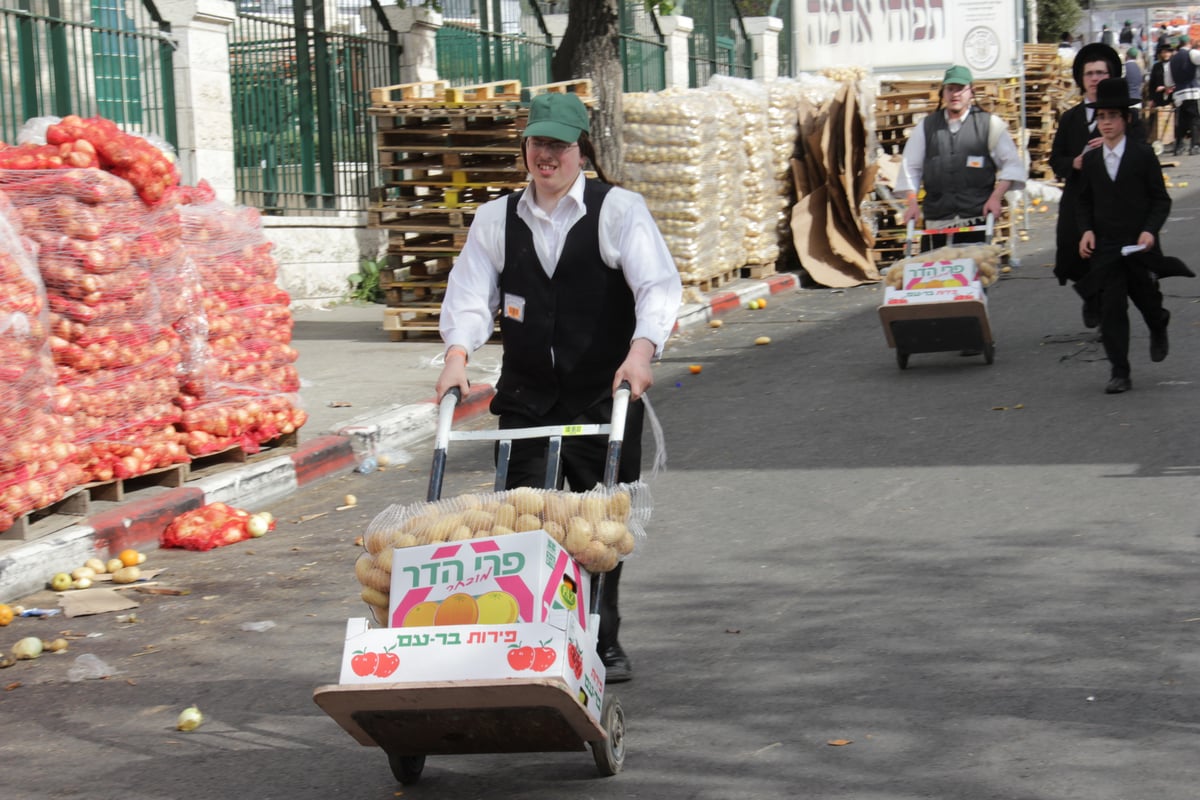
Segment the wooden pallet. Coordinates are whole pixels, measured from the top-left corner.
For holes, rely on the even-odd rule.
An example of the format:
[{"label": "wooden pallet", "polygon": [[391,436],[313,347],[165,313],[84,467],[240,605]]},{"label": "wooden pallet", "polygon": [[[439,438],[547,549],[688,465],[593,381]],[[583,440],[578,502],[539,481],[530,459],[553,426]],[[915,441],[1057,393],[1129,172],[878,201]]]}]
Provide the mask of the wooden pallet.
[{"label": "wooden pallet", "polygon": [[292,432],[261,443],[258,452],[250,452],[240,445],[231,446],[214,452],[193,456],[188,468],[189,479],[201,477],[232,464],[243,464],[255,459],[278,455],[278,451],[289,448],[295,448],[299,442],[299,433]]},{"label": "wooden pallet", "polygon": [[760,279],[775,275],[777,270],[775,261],[770,263],[754,264],[744,265],[738,269],[741,277],[747,279]]},{"label": "wooden pallet", "polygon": [[441,80],[400,84],[372,89],[369,94],[372,105],[382,106],[424,103],[442,100],[449,85],[448,81]]},{"label": "wooden pallet", "polygon": [[684,277],[683,283],[685,287],[689,286],[697,288],[700,292],[710,292],[728,285],[742,277],[740,268],[728,269],[703,278]]},{"label": "wooden pallet", "polygon": [[189,464],[179,463],[154,469],[140,475],[127,478],[88,483],[83,485],[92,500],[118,502],[124,501],[128,492],[151,487],[159,487],[178,488],[183,486],[189,474]]},{"label": "wooden pallet", "polygon": [[71,525],[82,522],[88,513],[90,504],[90,494],[84,488],[75,488],[67,493],[63,498],[45,507],[31,511],[16,519],[13,525],[5,531],[0,532],[0,540],[27,541],[51,534]]},{"label": "wooden pallet", "polygon": [[594,94],[592,80],[584,78],[526,87],[522,93],[522,100],[527,101],[540,94],[555,93],[574,93],[586,106],[594,106],[599,100]]}]

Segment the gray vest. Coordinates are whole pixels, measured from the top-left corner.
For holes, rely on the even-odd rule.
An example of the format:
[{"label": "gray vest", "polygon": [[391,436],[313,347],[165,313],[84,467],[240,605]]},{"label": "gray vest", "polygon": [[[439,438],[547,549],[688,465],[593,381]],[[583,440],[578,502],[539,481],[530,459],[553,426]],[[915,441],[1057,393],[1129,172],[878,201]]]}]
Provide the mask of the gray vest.
[{"label": "gray vest", "polygon": [[977,217],[983,215],[983,207],[995,187],[996,165],[991,157],[988,143],[991,114],[972,107],[957,133],[951,133],[943,110],[930,115],[923,121],[926,148],[923,175],[925,189],[924,214],[926,219],[943,220],[955,217]]}]

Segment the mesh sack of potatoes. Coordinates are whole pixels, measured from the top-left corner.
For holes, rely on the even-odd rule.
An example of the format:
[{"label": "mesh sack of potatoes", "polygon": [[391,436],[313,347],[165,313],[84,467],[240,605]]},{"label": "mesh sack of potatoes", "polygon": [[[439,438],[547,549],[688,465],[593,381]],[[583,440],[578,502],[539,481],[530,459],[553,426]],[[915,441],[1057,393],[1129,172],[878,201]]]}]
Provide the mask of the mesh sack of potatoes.
[{"label": "mesh sack of potatoes", "polygon": [[904,266],[908,264],[918,264],[936,261],[959,259],[972,259],[975,264],[981,284],[986,287],[992,285],[999,278],[1003,249],[1000,245],[988,244],[965,244],[945,246],[898,260],[885,272],[885,285],[899,290],[903,285]]},{"label": "mesh sack of potatoes", "polygon": [[355,574],[361,586],[361,599],[370,606],[377,623],[386,625],[393,558],[397,548],[505,535],[526,531],[543,530],[557,541],[586,569],[594,573],[610,571],[643,543],[652,508],[649,490],[643,482],[596,488],[582,493],[525,488],[496,492],[462,495],[437,501],[412,504],[395,504],[380,512],[371,522],[363,539],[364,551],[355,562]]}]

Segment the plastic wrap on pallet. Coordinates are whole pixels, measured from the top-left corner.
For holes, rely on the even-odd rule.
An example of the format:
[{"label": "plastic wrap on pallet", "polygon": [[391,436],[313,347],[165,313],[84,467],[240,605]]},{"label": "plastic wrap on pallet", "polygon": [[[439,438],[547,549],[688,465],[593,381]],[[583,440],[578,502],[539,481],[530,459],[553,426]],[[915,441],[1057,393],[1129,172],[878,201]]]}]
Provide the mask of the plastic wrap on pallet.
[{"label": "plastic wrap on pallet", "polygon": [[298,354],[291,344],[293,325],[289,295],[275,284],[279,268],[264,233],[260,214],[254,209],[220,202],[205,184],[181,193],[182,240],[200,280],[203,324],[195,329],[206,338],[195,346],[204,353],[185,375],[178,403],[184,410],[180,425],[190,454],[203,455],[236,446],[253,453],[264,443],[296,431],[308,419],[299,402],[299,378],[295,365]]},{"label": "plastic wrap on pallet", "polygon": [[76,461],[77,449],[66,428],[66,416],[55,412],[55,405],[61,395],[55,386],[55,372],[49,344],[48,299],[36,265],[36,249],[31,241],[20,235],[16,212],[0,191],[0,376],[0,531],[8,530],[21,516],[54,503],[82,481],[83,474]]},{"label": "plastic wrap on pallet", "polygon": [[133,184],[101,168],[63,170],[10,170],[0,174],[0,185],[19,212],[25,232],[38,246],[38,268],[48,294],[51,339],[61,413],[67,415],[85,480],[102,481],[131,477],[189,459],[170,424],[179,418],[173,400],[178,391],[179,345],[167,315],[179,313],[178,293],[159,290],[176,282],[171,255],[179,256],[179,219],[170,204],[146,205],[135,192]]}]

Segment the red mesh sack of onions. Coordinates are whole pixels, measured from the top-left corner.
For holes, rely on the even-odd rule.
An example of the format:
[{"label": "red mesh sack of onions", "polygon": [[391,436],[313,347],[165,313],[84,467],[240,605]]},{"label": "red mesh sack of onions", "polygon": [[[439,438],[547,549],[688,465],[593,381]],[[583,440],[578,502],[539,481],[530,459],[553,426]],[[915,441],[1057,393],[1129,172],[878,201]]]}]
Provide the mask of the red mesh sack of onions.
[{"label": "red mesh sack of onions", "polygon": [[10,529],[19,517],[56,502],[82,481],[82,473],[75,461],[77,453],[64,428],[64,417],[57,412],[61,395],[54,386],[55,375],[49,344],[47,297],[38,272],[32,243],[20,235],[15,212],[4,195],[0,192],[0,531]]},{"label": "red mesh sack of onions", "polygon": [[72,430],[86,480],[103,481],[136,475],[190,458],[171,425],[180,415],[173,402],[179,391],[178,372],[182,356],[178,336],[164,313],[163,297],[174,298],[175,293],[158,289],[174,282],[172,254],[182,253],[178,215],[169,208],[151,209],[138,199],[129,182],[97,168],[40,172],[0,172],[0,189],[8,194],[22,218],[25,232],[38,244],[38,269],[46,288],[50,312],[50,342],[66,425]]},{"label": "red mesh sack of onions", "polygon": [[266,511],[255,514],[233,507],[221,502],[215,502],[177,516],[160,535],[160,546],[198,551],[204,551],[258,537],[275,528],[275,521]]},{"label": "red mesh sack of onions", "polygon": [[184,244],[203,286],[202,304],[206,325],[205,358],[185,374],[179,404],[185,413],[181,424],[189,451],[195,456],[237,445],[252,453],[272,439],[294,432],[308,420],[298,401],[299,377],[295,365],[298,354],[291,345],[293,322],[288,294],[276,285],[278,269],[257,211],[217,201],[205,187],[180,193],[188,201],[180,206]]}]

